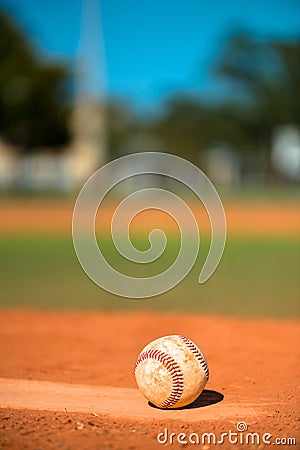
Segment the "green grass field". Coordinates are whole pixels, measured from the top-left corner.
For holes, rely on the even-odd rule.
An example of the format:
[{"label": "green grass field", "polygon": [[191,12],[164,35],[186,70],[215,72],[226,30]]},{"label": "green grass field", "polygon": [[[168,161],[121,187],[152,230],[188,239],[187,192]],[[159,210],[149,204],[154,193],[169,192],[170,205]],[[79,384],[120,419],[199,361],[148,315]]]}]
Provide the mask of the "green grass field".
[{"label": "green grass field", "polygon": [[[81,269],[74,251],[71,238],[60,236],[11,236],[0,236],[0,265],[1,307],[63,308],[115,310],[143,310],[196,312],[250,316],[297,317],[300,312],[299,303],[300,239],[290,238],[228,238],[224,256],[218,269],[211,279],[203,285],[198,285],[197,281],[209,244],[208,240],[202,243],[199,257],[192,271],[182,283],[167,293],[151,299],[141,300],[130,300],[117,297],[104,291],[94,284]],[[101,245],[105,254],[110,255],[110,261],[114,266],[139,276],[147,274],[136,267],[122,260],[113,252],[108,238],[104,238]],[[163,259],[151,268],[148,275],[155,273],[168,265],[173,259],[178,247],[178,242],[174,239],[169,242],[168,251]],[[135,243],[141,248],[145,247],[145,241],[138,237]]]}]

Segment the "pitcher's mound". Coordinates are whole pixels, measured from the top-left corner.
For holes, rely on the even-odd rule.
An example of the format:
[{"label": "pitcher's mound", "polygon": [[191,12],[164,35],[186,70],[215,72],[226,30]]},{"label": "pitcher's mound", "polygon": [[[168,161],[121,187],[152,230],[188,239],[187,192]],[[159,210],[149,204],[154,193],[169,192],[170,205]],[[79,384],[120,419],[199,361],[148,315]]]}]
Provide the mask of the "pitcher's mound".
[{"label": "pitcher's mound", "polygon": [[195,422],[206,420],[226,419],[232,417],[236,418],[240,417],[244,419],[258,414],[258,410],[255,405],[238,405],[226,402],[222,394],[211,390],[205,390],[197,400],[189,406],[182,409],[168,410],[163,410],[150,406],[137,389],[101,386],[90,386],[77,384],[59,383],[44,381],[9,379],[1,378],[0,383],[0,408],[61,411],[88,413],[95,413],[116,418],[123,418],[142,421],[155,419],[178,420],[189,422]]}]

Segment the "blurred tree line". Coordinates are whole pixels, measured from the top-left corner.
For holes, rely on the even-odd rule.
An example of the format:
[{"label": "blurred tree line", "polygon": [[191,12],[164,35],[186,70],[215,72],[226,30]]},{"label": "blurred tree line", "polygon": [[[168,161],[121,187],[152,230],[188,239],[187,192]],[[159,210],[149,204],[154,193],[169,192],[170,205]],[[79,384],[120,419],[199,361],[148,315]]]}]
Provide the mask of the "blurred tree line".
[{"label": "blurred tree line", "polygon": [[[182,156],[196,163],[203,162],[206,150],[215,144],[229,146],[243,160],[261,169],[266,173],[271,173],[270,158],[272,132],[276,126],[287,124],[300,125],[300,40],[288,41],[258,41],[248,33],[236,32],[230,36],[222,48],[211,72],[216,88],[220,95],[218,101],[210,101],[203,96],[178,95],[165,102],[163,112],[155,118],[137,118],[131,108],[120,102],[106,102],[106,120],[108,131],[108,155],[109,159],[134,151],[132,147],[133,138],[139,135],[151,137],[154,141],[162,143],[162,150]],[[69,127],[71,98],[70,93],[70,71],[61,65],[45,64],[38,59],[23,35],[7,17],[0,13],[0,137],[27,152],[39,147],[48,147],[59,148],[67,144],[70,138]]]},{"label": "blurred tree line", "polygon": [[218,145],[231,148],[240,158],[243,163],[253,168],[255,172],[259,170],[268,175],[272,172],[270,160],[272,133],[276,127],[287,124],[300,125],[300,40],[260,42],[250,35],[240,30],[229,37],[211,70],[215,82],[216,90],[222,94],[217,101],[209,101],[202,97],[176,95],[165,104],[164,113],[150,123],[143,121],[138,125],[132,116],[132,121],[122,106],[116,107],[110,111],[109,117],[112,151],[116,157],[120,154],[130,132],[148,133],[163,143],[164,150],[176,154],[205,167],[205,151],[213,146]]},{"label": "blurred tree line", "polygon": [[61,65],[44,63],[35,54],[26,38],[9,17],[0,12],[0,138],[14,145],[22,152],[29,152],[38,147],[50,147],[54,149],[58,149],[69,141],[68,120],[71,104],[67,102],[69,73],[67,68]]}]

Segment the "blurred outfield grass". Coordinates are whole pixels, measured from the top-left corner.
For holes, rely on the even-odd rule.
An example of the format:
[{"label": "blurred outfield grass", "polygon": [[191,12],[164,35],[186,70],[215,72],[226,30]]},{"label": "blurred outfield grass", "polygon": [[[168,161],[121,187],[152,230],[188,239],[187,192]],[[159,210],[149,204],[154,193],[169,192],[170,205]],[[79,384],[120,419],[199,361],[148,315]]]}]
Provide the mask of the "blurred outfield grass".
[{"label": "blurred outfield grass", "polygon": [[[213,277],[203,285],[198,285],[197,280],[209,247],[209,239],[202,240],[199,257],[192,271],[182,283],[170,291],[154,298],[142,300],[133,300],[117,297],[102,290],[91,281],[83,271],[75,255],[71,237],[54,235],[11,235],[7,234],[0,237],[0,280],[1,292],[0,307],[11,307],[64,309],[134,310],[179,311],[190,313],[225,314],[254,317],[297,317],[300,312],[299,300],[300,246],[300,238],[290,237],[229,237],[221,263]],[[112,249],[111,240],[103,235],[100,240],[100,245],[112,266],[141,277],[145,268],[120,259]],[[149,266],[148,277],[166,267],[174,258],[178,249],[178,241],[172,236],[168,243],[167,251],[162,260]],[[147,239],[140,236],[134,236],[135,244],[142,250],[147,244]]]}]

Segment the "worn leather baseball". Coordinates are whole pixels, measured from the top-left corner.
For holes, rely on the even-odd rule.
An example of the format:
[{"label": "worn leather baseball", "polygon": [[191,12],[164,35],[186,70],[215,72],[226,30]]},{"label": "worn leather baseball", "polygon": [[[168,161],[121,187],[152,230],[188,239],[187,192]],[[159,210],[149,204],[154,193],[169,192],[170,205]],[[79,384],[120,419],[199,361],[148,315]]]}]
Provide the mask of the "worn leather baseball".
[{"label": "worn leather baseball", "polygon": [[202,352],[197,345],[187,338],[180,335],[171,335],[159,338],[151,342],[142,350],[137,359],[135,366],[135,375],[137,384],[140,390],[146,399],[157,407],[165,409],[170,408],[177,408],[185,406],[193,402],[202,392],[209,378],[209,372],[207,362]]}]

